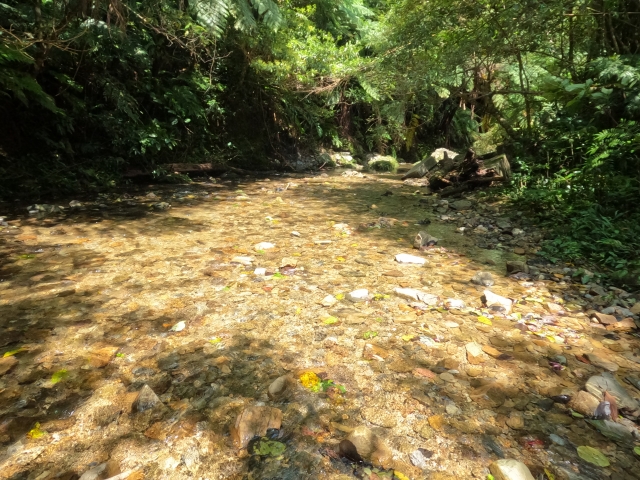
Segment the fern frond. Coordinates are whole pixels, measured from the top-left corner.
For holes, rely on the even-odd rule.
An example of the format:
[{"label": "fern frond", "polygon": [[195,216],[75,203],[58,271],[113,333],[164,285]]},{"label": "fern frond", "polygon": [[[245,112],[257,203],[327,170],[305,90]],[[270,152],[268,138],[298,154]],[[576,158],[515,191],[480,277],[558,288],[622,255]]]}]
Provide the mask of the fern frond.
[{"label": "fern frond", "polygon": [[252,31],[257,27],[257,23],[253,12],[252,7],[249,3],[249,0],[236,0],[235,4],[236,10],[236,21],[235,25],[238,30],[243,31]]},{"label": "fern frond", "polygon": [[207,27],[213,31],[216,36],[221,36],[227,24],[227,20],[231,13],[231,8],[232,6],[230,0],[196,0],[193,4],[193,6],[197,19],[202,25]]}]

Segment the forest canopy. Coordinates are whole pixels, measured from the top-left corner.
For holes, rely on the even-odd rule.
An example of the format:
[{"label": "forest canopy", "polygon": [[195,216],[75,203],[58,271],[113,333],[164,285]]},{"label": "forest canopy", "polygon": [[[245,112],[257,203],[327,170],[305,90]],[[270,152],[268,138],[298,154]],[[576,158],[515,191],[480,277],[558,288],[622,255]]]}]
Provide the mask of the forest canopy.
[{"label": "forest canopy", "polygon": [[640,201],[640,3],[636,0],[502,0],[167,0],[2,0],[0,10],[0,197],[45,196],[108,188],[122,184],[125,171],[135,169],[152,172],[158,180],[172,180],[162,164],[181,162],[208,162],[254,169],[290,169],[295,160],[325,149],[347,150],[357,157],[376,151],[415,163],[436,147],[507,152],[515,173],[506,194],[565,227],[547,247],[547,255],[596,260],[626,278],[640,267]]}]

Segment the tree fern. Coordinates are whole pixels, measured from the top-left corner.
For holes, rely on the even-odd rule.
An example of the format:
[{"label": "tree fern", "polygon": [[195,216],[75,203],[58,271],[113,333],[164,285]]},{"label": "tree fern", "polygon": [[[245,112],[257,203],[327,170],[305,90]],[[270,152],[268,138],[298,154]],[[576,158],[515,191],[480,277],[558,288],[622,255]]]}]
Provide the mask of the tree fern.
[{"label": "tree fern", "polygon": [[256,29],[259,20],[266,26],[272,29],[277,29],[283,21],[280,10],[274,0],[196,0],[193,4],[193,8],[199,22],[210,29],[216,36],[220,37],[227,26],[229,18],[235,18],[234,27],[241,31],[250,32]]}]

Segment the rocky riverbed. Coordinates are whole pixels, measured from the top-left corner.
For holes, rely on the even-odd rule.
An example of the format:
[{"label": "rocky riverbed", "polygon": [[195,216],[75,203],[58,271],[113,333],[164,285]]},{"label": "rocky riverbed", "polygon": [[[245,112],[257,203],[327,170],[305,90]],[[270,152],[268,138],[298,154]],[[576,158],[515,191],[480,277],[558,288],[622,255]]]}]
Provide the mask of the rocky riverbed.
[{"label": "rocky riverbed", "polygon": [[636,327],[640,296],[598,284],[596,273],[571,265],[551,265],[535,255],[544,234],[524,215],[480,194],[446,201],[392,175],[352,172],[347,174],[225,179],[177,186],[147,187],[90,199],[1,211],[0,265],[0,478],[33,480],[62,479],[423,479],[617,479],[638,478],[640,351]]}]

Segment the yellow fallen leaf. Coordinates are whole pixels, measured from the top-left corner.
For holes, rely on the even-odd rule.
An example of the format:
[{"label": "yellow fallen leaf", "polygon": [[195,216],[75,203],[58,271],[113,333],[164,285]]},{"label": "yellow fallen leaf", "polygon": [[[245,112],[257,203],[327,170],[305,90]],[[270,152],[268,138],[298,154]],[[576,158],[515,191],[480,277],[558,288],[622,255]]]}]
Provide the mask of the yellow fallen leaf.
[{"label": "yellow fallen leaf", "polygon": [[305,372],[299,377],[302,385],[306,388],[312,388],[319,384],[320,382],[320,378],[313,372]]},{"label": "yellow fallen leaf", "polygon": [[394,476],[399,480],[411,480],[407,476],[397,470],[394,470]]},{"label": "yellow fallen leaf", "polygon": [[336,294],[335,297],[338,300],[343,300],[345,297],[345,295],[341,293],[340,294]]},{"label": "yellow fallen leaf", "polygon": [[300,315],[302,312],[302,308],[300,307],[298,307],[295,312],[295,315]]},{"label": "yellow fallen leaf", "polygon": [[29,438],[34,439],[42,438],[46,433],[46,432],[40,429],[40,423],[36,423],[33,429],[30,430],[27,435]]},{"label": "yellow fallen leaf", "polygon": [[27,351],[27,349],[21,347],[17,349],[10,351],[4,353],[3,358],[9,357],[17,354],[18,353],[25,351]]},{"label": "yellow fallen leaf", "polygon": [[344,262],[347,260],[343,257],[337,257],[336,260],[340,262]]},{"label": "yellow fallen leaf", "polygon": [[334,324],[338,322],[338,320],[336,317],[330,316],[323,321],[323,323],[329,325]]},{"label": "yellow fallen leaf", "polygon": [[478,318],[478,322],[491,326],[492,325],[492,321],[488,318],[485,316],[479,316]]},{"label": "yellow fallen leaf", "polygon": [[406,335],[403,335],[401,338],[405,341],[407,342],[412,340],[414,337],[414,335],[410,334]]}]

